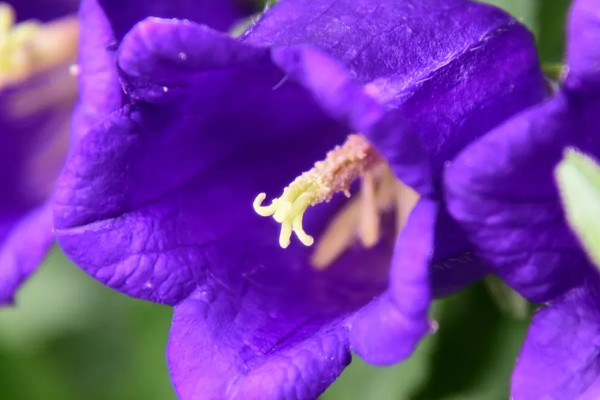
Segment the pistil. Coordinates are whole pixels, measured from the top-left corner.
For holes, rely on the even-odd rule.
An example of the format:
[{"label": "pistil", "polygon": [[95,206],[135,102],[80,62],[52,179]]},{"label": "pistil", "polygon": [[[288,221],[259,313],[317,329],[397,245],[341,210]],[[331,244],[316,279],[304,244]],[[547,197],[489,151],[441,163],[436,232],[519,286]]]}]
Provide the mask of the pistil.
[{"label": "pistil", "polygon": [[304,213],[308,207],[325,202],[329,202],[334,194],[341,192],[350,198],[350,186],[354,180],[365,174],[380,157],[363,136],[352,133],[343,145],[338,146],[328,153],[325,159],[316,163],[313,168],[301,175],[285,188],[281,196],[273,200],[269,206],[261,206],[266,197],[266,193],[260,193],[253,202],[254,209],[259,215],[267,217],[272,216],[281,226],[279,241],[280,247],[285,248],[289,247],[292,231],[304,245],[311,246],[315,240],[303,230],[302,220]]}]

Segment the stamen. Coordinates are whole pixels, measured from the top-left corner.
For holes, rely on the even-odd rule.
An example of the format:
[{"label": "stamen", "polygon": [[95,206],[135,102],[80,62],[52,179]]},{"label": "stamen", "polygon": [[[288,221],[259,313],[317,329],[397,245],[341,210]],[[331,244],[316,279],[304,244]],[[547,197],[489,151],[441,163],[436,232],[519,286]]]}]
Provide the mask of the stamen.
[{"label": "stamen", "polygon": [[343,192],[348,198],[350,194],[349,189],[353,181],[364,174],[380,157],[363,136],[354,134],[349,136],[344,144],[335,148],[327,154],[325,160],[317,162],[312,169],[302,174],[286,187],[280,197],[273,200],[269,206],[263,206],[262,202],[266,199],[266,193],[260,193],[253,202],[253,209],[261,216],[271,216],[282,225],[278,244],[283,248],[289,247],[292,231],[304,245],[311,246],[315,240],[303,230],[302,223],[303,214],[309,206],[330,201],[334,193]]},{"label": "stamen", "polygon": [[13,8],[8,4],[0,2],[0,88],[8,83],[19,81],[39,71],[55,67],[75,57],[76,52],[78,32],[78,23],[75,17],[68,17],[47,24],[43,24],[33,21],[25,21],[17,24]]},{"label": "stamen", "polygon": [[399,181],[385,162],[379,161],[363,178],[360,197],[349,201],[334,217],[317,243],[316,248],[311,258],[311,263],[316,269],[323,270],[330,265],[349,248],[354,244],[357,234],[363,247],[371,248],[378,242],[380,235],[380,214],[395,210],[396,220],[396,234],[402,230],[410,213],[420,197],[413,189]]},{"label": "stamen", "polygon": [[409,186],[402,184],[397,184],[395,187],[394,200],[396,211],[396,228],[398,232],[405,226],[409,216],[419,200],[419,195]]},{"label": "stamen", "polygon": [[360,218],[360,202],[353,199],[336,214],[328,225],[327,229],[317,243],[316,248],[311,257],[310,263],[315,268],[319,270],[324,269],[331,264],[354,242],[356,233],[356,227]]},{"label": "stamen", "polygon": [[369,248],[378,242],[379,236],[379,221],[377,205],[375,197],[375,179],[372,172],[368,172],[363,176],[362,185],[360,193],[360,200],[361,202],[358,234],[362,244],[365,248]]}]

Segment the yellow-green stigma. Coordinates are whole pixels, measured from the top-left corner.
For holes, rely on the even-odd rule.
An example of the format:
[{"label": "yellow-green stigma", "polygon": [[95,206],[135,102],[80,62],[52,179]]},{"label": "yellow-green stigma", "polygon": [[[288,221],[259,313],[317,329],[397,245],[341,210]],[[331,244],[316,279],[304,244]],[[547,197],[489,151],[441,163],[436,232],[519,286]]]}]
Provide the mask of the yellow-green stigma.
[{"label": "yellow-green stigma", "polygon": [[33,21],[25,21],[17,24],[14,9],[8,3],[0,3],[0,87],[26,78],[32,74],[44,69],[54,67],[75,57],[78,33],[78,24],[75,17],[66,18],[47,24],[43,24]]},{"label": "yellow-green stigma", "polygon": [[261,193],[254,199],[253,208],[258,214],[265,217],[272,216],[281,226],[279,238],[279,243],[282,248],[289,247],[292,231],[304,245],[310,246],[314,243],[314,239],[304,231],[302,221],[304,213],[308,207],[324,202],[330,201],[333,195],[342,191],[349,197],[349,189],[352,182],[364,174],[380,157],[363,136],[352,133],[343,145],[338,146],[328,153],[325,159],[316,163],[313,168],[299,176],[288,186],[284,189],[282,195],[271,202],[270,206],[261,206],[266,197],[266,193]]}]

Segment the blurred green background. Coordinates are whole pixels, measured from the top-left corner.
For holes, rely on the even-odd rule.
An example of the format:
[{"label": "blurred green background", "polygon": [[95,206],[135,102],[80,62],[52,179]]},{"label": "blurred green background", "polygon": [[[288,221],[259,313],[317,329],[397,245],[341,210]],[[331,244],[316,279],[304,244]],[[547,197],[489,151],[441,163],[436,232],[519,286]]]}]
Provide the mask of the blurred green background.
[{"label": "blurred green background", "polygon": [[[18,294],[16,307],[0,309],[0,400],[169,400],[175,398],[169,379],[164,355],[171,315],[170,308],[131,299],[100,285],[72,264],[55,248],[39,271]],[[355,399],[401,400],[446,400],[507,399],[511,371],[527,329],[532,308],[495,281],[487,281],[435,303],[432,315],[440,324],[438,332],[423,341],[413,356],[406,362],[393,367],[381,368],[366,365],[357,357],[328,391],[322,396],[322,400]],[[543,65],[553,65],[561,62],[564,50],[564,20],[569,0],[496,0],[488,2],[505,8],[530,28],[536,36]]]}]

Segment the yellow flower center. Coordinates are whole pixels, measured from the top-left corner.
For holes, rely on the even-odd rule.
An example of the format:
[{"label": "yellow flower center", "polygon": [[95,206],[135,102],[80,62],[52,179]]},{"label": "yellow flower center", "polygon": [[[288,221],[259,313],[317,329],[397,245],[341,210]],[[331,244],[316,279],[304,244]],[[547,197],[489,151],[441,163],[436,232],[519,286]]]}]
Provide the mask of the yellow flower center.
[{"label": "yellow flower center", "polygon": [[310,261],[315,268],[323,269],[337,259],[355,240],[356,236],[364,247],[369,248],[373,246],[379,241],[380,231],[380,213],[395,210],[397,231],[403,227],[408,215],[418,200],[418,196],[413,190],[396,179],[386,162],[362,135],[351,134],[343,145],[338,146],[328,153],[325,159],[316,163],[312,169],[302,174],[283,190],[282,196],[273,200],[269,206],[262,206],[266,193],[260,193],[254,200],[253,207],[258,214],[266,217],[271,216],[281,225],[279,244],[283,249],[289,246],[292,233],[306,246],[311,246],[315,240],[303,230],[302,221],[304,213],[309,206],[330,201],[334,194],[341,192],[350,197],[349,187],[355,179],[362,178],[362,184],[359,196],[349,201],[332,220],[319,241]]},{"label": "yellow flower center", "polygon": [[46,24],[33,21],[25,21],[17,24],[14,10],[8,3],[0,3],[0,88],[6,85],[20,81],[40,71],[55,67],[74,59],[76,53],[78,33],[78,23],[76,17],[68,17]]}]

